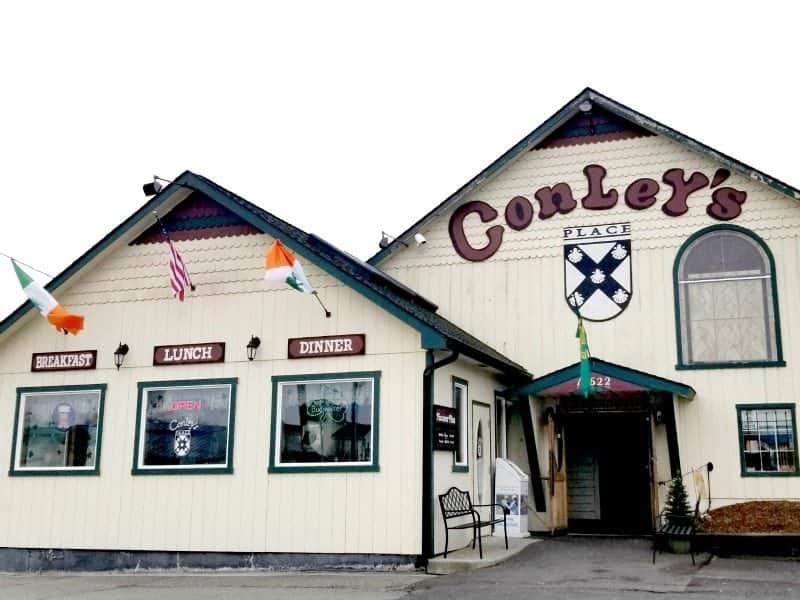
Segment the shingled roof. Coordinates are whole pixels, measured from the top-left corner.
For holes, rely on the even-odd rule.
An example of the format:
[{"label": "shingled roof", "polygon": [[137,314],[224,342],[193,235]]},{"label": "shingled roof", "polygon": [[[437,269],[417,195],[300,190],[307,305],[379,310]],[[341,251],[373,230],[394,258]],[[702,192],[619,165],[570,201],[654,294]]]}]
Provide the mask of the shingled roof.
[{"label": "shingled roof", "polygon": [[[378,304],[389,312],[420,332],[423,348],[457,351],[481,363],[498,370],[517,382],[530,379],[531,375],[527,370],[437,313],[437,306],[398,281],[359,259],[337,248],[316,235],[308,233],[200,175],[187,170],[47,284],[46,288],[53,293],[80,270],[143,219],[149,216],[179,190],[190,190],[194,193],[200,193],[223,206],[266,234],[279,239],[287,246],[305,257],[332,276]],[[28,300],[0,323],[0,336],[34,307]]]}]

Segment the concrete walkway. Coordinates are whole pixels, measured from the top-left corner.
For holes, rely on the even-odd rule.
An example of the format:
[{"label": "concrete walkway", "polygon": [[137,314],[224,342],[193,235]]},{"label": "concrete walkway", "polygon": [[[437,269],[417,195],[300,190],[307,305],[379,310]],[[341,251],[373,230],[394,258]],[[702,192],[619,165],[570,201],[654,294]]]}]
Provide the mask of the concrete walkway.
[{"label": "concrete walkway", "polygon": [[530,545],[542,540],[538,538],[509,538],[507,550],[503,537],[487,536],[482,538],[483,550],[483,556],[481,560],[477,546],[473,551],[471,545],[456,551],[449,551],[447,558],[439,556],[429,560],[427,570],[428,574],[441,575],[447,575],[469,571],[496,565],[518,554]]},{"label": "concrete walkway", "polygon": [[406,596],[408,588],[424,579],[431,577],[419,572],[380,573],[368,572],[299,572],[281,573],[259,572],[161,572],[97,574],[85,573],[0,574],[0,600],[272,600],[398,600]]}]

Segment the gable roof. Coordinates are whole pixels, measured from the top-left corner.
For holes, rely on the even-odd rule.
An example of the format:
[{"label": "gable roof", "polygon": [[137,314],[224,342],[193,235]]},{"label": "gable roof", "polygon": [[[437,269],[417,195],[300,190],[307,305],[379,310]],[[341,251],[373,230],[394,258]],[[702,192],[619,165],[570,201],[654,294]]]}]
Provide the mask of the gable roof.
[{"label": "gable roof", "polygon": [[[626,390],[622,385],[623,391],[640,391],[644,390],[670,393],[689,400],[695,399],[696,391],[692,387],[686,384],[610,362],[594,357],[589,358],[591,372],[617,379],[633,386]],[[578,390],[572,385],[566,386],[566,390],[560,385],[568,382],[573,383],[580,378],[580,361],[537,378],[508,393],[508,395],[524,396],[529,395],[555,396],[578,395]],[[593,392],[602,394],[613,393],[601,387],[595,387]]]},{"label": "gable roof", "polygon": [[477,175],[370,258],[366,261],[372,265],[378,265],[398,249],[411,243],[414,234],[424,229],[433,220],[452,211],[472,192],[487,180],[500,172],[523,153],[540,146],[569,121],[582,113],[580,106],[585,102],[589,102],[649,133],[666,137],[725,166],[731,171],[760,182],[793,199],[800,200],[800,190],[743,163],[700,142],[587,87],[538,127],[523,138]]},{"label": "gable roof", "polygon": [[[527,370],[436,313],[437,306],[391,277],[314,235],[307,233],[200,175],[187,170],[44,286],[53,293],[94,259],[169,200],[180,190],[203,194],[260,231],[282,241],[286,246],[302,255],[327,273],[372,301],[420,332],[423,347],[429,349],[447,349],[454,350],[502,372],[516,380],[527,380],[531,377]],[[0,322],[0,336],[34,307],[29,300]]]}]

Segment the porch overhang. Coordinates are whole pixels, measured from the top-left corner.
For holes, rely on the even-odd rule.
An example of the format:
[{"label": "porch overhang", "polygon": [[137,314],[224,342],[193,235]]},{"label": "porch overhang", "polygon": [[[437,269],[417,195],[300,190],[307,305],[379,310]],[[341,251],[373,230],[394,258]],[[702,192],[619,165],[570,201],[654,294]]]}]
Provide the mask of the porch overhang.
[{"label": "porch overhang", "polygon": [[[591,392],[599,394],[625,394],[646,392],[669,393],[686,400],[692,400],[697,394],[692,387],[679,382],[612,363],[593,357],[589,359],[591,374]],[[580,361],[535,379],[507,394],[509,398],[522,396],[557,397],[571,396],[579,394]]]}]

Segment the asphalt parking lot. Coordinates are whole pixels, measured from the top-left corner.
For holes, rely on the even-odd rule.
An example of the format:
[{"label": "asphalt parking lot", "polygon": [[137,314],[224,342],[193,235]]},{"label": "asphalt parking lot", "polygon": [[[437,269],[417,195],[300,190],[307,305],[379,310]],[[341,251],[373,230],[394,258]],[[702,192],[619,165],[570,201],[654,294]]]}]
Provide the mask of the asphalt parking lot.
[{"label": "asphalt parking lot", "polygon": [[705,554],[697,555],[697,564],[693,566],[689,555],[659,554],[653,565],[651,545],[649,539],[568,536],[547,540],[530,546],[517,556],[496,567],[480,570],[465,575],[423,580],[414,585],[409,596],[412,600],[445,599],[469,600],[490,598],[543,599],[571,599],[590,600],[652,598],[732,599],[757,598],[761,600],[800,598],[800,561],[751,558],[718,558]]},{"label": "asphalt parking lot", "polygon": [[624,600],[638,598],[746,599],[773,600],[800,599],[800,561],[791,559],[721,558],[700,555],[694,567],[689,556],[661,554],[652,565],[649,541],[644,539],[569,537],[534,543],[519,555],[500,565],[460,575],[430,576],[420,572],[342,572],[320,573],[292,572],[156,572],[97,574],[0,574],[0,600],[54,600],[58,599],[117,600],[138,600],[156,598],[160,600],[253,599],[284,600],[390,600],[404,598],[411,600],[532,599]]}]

